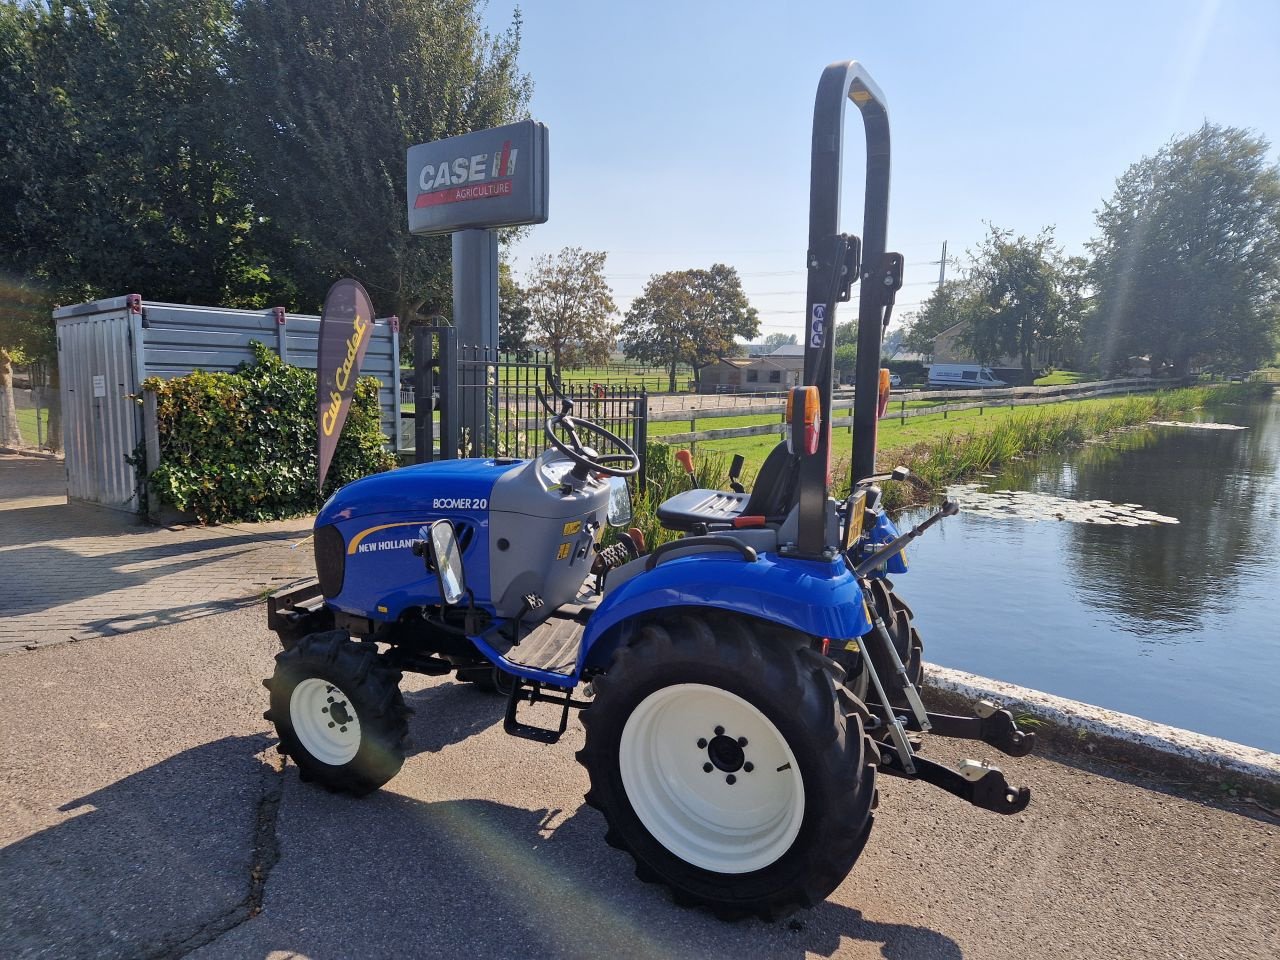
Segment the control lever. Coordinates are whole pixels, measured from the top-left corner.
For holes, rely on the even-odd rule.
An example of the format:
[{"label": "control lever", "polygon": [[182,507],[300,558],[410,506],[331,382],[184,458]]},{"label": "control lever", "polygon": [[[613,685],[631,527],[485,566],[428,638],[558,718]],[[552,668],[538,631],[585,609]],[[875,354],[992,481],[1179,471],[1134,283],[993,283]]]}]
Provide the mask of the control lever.
[{"label": "control lever", "polygon": [[921,523],[874,552],[855,566],[853,572],[859,577],[864,577],[879,567],[891,557],[903,550],[910,541],[920,536],[931,526],[943,518],[957,514],[960,508],[958,501],[946,499],[941,509]]},{"label": "control lever", "polygon": [[745,493],[745,487],[738,481],[746,459],[741,454],[735,454],[732,459],[728,473],[729,483],[731,490],[736,493]]}]

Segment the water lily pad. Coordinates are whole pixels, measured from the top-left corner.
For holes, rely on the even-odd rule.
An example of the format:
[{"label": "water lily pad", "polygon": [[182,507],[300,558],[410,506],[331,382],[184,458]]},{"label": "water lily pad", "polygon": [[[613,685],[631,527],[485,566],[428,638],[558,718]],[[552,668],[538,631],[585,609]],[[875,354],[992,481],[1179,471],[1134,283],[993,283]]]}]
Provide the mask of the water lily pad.
[{"label": "water lily pad", "polygon": [[1212,422],[1166,421],[1150,421],[1150,425],[1209,430],[1225,430],[1232,431],[1249,429],[1247,426],[1232,424]]},{"label": "water lily pad", "polygon": [[1160,523],[1175,524],[1179,522],[1177,518],[1165,516],[1134,503],[1116,503],[1100,499],[1080,501],[1032,491],[1006,490],[988,490],[986,484],[971,483],[949,486],[947,496],[960,502],[963,512],[969,515],[1020,519],[1030,522],[1053,521],[1128,526],[1140,526]]}]

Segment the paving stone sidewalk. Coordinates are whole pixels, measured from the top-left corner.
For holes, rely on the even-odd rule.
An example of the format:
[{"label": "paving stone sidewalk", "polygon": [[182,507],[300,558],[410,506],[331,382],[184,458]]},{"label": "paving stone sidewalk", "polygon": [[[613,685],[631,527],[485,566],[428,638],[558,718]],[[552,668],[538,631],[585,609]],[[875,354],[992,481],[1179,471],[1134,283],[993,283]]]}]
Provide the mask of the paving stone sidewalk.
[{"label": "paving stone sidewalk", "polygon": [[64,464],[58,460],[0,453],[0,654],[92,637],[111,636],[159,625],[185,621],[260,602],[265,592],[313,573],[309,519],[249,524],[151,526],[128,514],[67,502]]}]

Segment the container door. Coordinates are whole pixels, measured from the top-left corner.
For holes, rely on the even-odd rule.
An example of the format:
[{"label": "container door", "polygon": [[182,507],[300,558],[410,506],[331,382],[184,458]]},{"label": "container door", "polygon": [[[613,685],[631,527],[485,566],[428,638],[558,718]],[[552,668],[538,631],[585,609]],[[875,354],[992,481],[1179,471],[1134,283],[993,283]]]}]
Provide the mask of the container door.
[{"label": "container door", "polygon": [[140,438],[140,407],[134,398],[138,394],[130,315],[125,309],[115,312],[72,318],[57,324],[68,491],[69,498],[136,513],[139,507],[134,467],[124,459],[133,455]]}]

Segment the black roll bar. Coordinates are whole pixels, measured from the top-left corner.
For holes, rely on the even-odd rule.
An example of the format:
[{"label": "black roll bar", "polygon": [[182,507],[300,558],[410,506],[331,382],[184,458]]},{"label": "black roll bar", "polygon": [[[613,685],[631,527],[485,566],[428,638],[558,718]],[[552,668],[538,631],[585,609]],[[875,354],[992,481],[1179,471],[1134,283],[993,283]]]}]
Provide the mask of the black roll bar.
[{"label": "black roll bar", "polygon": [[819,389],[822,425],[816,454],[803,459],[800,467],[799,554],[817,557],[827,550],[825,523],[831,441],[831,412],[836,302],[845,298],[853,278],[846,269],[858,263],[857,239],[838,234],[845,107],[851,100],[862,115],[866,144],[866,171],[863,230],[861,240],[858,346],[855,387],[852,478],[855,482],[874,473],[879,368],[884,307],[892,302],[893,281],[885,282],[890,156],[889,122],[884,96],[861,64],[851,60],[830,64],[823,72],[816,95],[811,150],[811,182],[804,339],[805,347],[804,382]]}]

